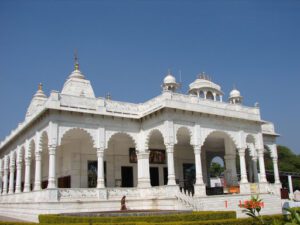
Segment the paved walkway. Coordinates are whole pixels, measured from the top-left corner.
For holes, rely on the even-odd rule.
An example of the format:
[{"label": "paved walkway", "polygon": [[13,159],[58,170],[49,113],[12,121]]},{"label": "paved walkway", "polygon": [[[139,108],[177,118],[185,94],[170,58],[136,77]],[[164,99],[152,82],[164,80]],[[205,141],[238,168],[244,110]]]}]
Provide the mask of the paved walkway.
[{"label": "paved walkway", "polygon": [[3,221],[8,222],[26,222],[26,221],[19,219],[12,218],[10,217],[0,216],[0,221],[3,222]]}]

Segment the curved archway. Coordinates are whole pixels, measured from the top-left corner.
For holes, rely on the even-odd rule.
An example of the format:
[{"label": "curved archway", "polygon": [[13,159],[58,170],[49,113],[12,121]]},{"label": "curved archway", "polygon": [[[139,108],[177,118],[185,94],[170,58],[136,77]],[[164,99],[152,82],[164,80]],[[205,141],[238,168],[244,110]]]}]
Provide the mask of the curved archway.
[{"label": "curved archway", "polygon": [[162,145],[163,144],[164,146],[164,136],[161,130],[157,129],[154,129],[150,131],[147,136],[146,139],[145,143],[146,147],[148,147],[149,150],[150,141],[152,140],[152,141],[156,139],[160,140],[160,145]]},{"label": "curved archway", "polygon": [[214,100],[214,96],[212,92],[210,91],[208,91],[206,95],[206,99],[213,100]]},{"label": "curved archway", "polygon": [[203,91],[201,90],[200,89],[199,96],[199,97],[204,99],[205,97],[205,95]]},{"label": "curved archway", "polygon": [[155,129],[150,131],[146,142],[146,146],[148,146],[149,156],[150,178],[151,187],[152,186],[157,186],[166,185],[168,181],[168,170],[166,152],[166,146],[165,146],[163,133],[159,130]]},{"label": "curved archway", "polygon": [[67,131],[63,134],[62,138],[55,154],[56,160],[57,188],[83,188],[94,187],[96,186],[97,176],[91,178],[90,171],[93,166],[97,160],[96,151],[94,147],[94,141],[90,133],[83,129],[79,128],[72,128]]},{"label": "curved archway", "polygon": [[175,146],[174,147],[174,158],[175,172],[175,176],[176,180],[180,187],[182,189],[186,192],[190,193],[194,193],[195,173],[195,157],[193,149],[193,146],[191,145],[192,133],[187,127],[180,127],[177,131],[176,136],[177,142]]},{"label": "curved archway", "polygon": [[[237,174],[238,170],[237,155],[236,151],[237,147],[235,140],[231,136],[230,134],[224,131],[220,131],[214,130],[209,133],[205,138],[202,147],[202,160],[204,161],[203,166],[203,175],[205,183],[211,185],[211,178],[209,168],[210,168],[212,159],[218,157],[223,158],[225,163],[224,178],[226,186],[234,186],[238,185],[238,178]],[[220,190],[219,188],[214,189],[214,187],[210,187],[206,190],[208,195],[219,194]]]},{"label": "curved archway", "polygon": [[114,134],[110,137],[108,141],[107,148],[104,153],[104,181],[107,187],[137,187],[137,158],[135,148],[136,150],[136,144],[133,137],[127,133],[119,132]]}]

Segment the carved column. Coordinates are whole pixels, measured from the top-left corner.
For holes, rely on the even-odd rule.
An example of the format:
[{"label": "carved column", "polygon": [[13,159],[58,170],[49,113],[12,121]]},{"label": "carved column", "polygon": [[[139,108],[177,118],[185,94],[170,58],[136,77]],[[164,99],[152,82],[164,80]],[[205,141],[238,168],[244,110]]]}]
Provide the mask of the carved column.
[{"label": "carved column", "polygon": [[48,147],[49,151],[49,170],[48,185],[48,189],[56,188],[56,152],[57,146],[50,146]]},{"label": "carved column", "polygon": [[258,177],[257,162],[257,158],[258,157],[254,156],[252,158],[253,171],[254,175],[254,183],[258,183]]},{"label": "carved column", "polygon": [[258,152],[259,163],[260,173],[260,182],[263,183],[267,182],[266,177],[265,167],[264,158],[264,151],[263,149],[259,149]]},{"label": "carved column", "polygon": [[30,184],[31,176],[31,156],[26,156],[25,161],[25,179],[24,188],[24,192],[30,192],[31,190]]},{"label": "carved column", "polygon": [[166,144],[167,155],[168,171],[168,185],[176,185],[175,176],[174,159],[174,144]]},{"label": "carved column", "polygon": [[2,189],[3,175],[3,159],[0,159],[0,196],[2,193]]},{"label": "carved column", "polygon": [[34,190],[37,191],[41,190],[41,177],[42,175],[41,176],[42,170],[41,168],[42,164],[41,166],[42,161],[41,163],[42,158],[41,153],[42,152],[39,151],[35,152],[35,175]]},{"label": "carved column", "polygon": [[240,163],[240,165],[241,179],[240,183],[248,183],[247,174],[246,168],[245,155],[245,150],[244,148],[240,148],[238,152],[239,153]]},{"label": "carved column", "polygon": [[232,185],[237,185],[237,181],[238,181],[237,177],[236,164],[236,155],[232,154],[228,154],[224,156],[226,168],[226,171],[229,171],[229,173],[226,178],[226,173],[225,175],[226,181],[229,186]]},{"label": "carved column", "polygon": [[13,194],[14,192],[14,183],[15,167],[15,159],[14,154],[11,154],[10,159],[10,168],[9,173],[10,171],[9,182],[9,194]]},{"label": "carved column", "polygon": [[8,163],[9,165],[8,160],[9,160],[7,156],[5,156],[4,161],[4,168],[3,183],[3,193],[1,194],[5,195],[7,194],[8,182]]},{"label": "carved column", "polygon": [[102,148],[97,148],[97,158],[98,162],[97,173],[97,188],[105,188],[104,171],[104,149]]},{"label": "carved column", "polygon": [[274,173],[275,184],[280,184],[280,179],[278,167],[278,159],[277,157],[273,157],[272,159],[273,163],[273,167]]},{"label": "carved column", "polygon": [[21,193],[21,185],[22,169],[22,164],[23,162],[21,153],[20,152],[17,156],[17,162],[16,167],[17,165],[16,181],[16,188],[15,193]]},{"label": "carved column", "polygon": [[143,152],[137,151],[137,155],[138,177],[138,187],[144,188],[149,187],[151,187],[150,180],[150,176],[149,159],[149,151],[145,152]]},{"label": "carved column", "polygon": [[201,146],[199,145],[195,145],[193,146],[194,148],[195,162],[196,176],[196,180],[195,184],[198,185],[202,185],[204,184],[203,179],[202,170],[201,153]]}]

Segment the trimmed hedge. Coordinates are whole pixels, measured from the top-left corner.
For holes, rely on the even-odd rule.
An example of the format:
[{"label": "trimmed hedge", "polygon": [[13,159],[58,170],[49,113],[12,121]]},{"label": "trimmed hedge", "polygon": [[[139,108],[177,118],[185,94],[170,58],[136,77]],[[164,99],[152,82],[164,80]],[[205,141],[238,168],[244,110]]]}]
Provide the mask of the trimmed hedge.
[{"label": "trimmed hedge", "polygon": [[[155,223],[139,222],[119,223],[115,223],[112,225],[260,225],[260,223],[251,218],[243,218],[239,219],[228,219],[218,220],[198,221],[182,221],[163,223]],[[282,215],[276,215],[272,216],[265,216],[263,217],[266,224],[271,224],[273,220],[277,220],[280,224],[284,223]],[[100,223],[93,223],[93,225],[104,225],[106,224]]]},{"label": "trimmed hedge", "polygon": [[236,218],[236,211],[205,211],[203,212],[196,212],[184,214],[155,215],[147,216],[141,216],[107,217],[88,217],[72,216],[50,215],[39,215],[39,222],[42,223],[90,223],[90,224],[95,223],[111,223],[115,224],[118,223],[122,223],[122,224],[127,222],[131,223],[135,222],[158,223],[168,222],[191,221],[204,221],[209,220],[232,219]]},{"label": "trimmed hedge", "polygon": [[[36,224],[41,225],[65,225],[61,223],[51,224],[41,224],[30,222],[8,222],[0,221],[0,225],[38,225]],[[69,223],[68,225],[90,225],[87,223],[79,223],[73,224]]]}]

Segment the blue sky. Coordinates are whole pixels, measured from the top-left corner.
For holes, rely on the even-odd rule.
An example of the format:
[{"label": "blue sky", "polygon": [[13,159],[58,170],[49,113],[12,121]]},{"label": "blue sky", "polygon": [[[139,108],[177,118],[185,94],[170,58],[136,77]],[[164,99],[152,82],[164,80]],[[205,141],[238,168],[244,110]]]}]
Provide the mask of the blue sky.
[{"label": "blue sky", "polygon": [[200,72],[204,71],[212,77],[214,82],[220,84],[227,97],[234,83],[244,96],[245,105],[253,106],[255,102],[260,102],[262,119],[274,122],[278,133],[282,135],[278,140],[278,144],[285,144],[299,154],[300,150],[298,143],[300,122],[299,116],[300,50],[300,1],[295,0],[277,1],[211,0],[163,1],[109,1],[75,0],[29,1],[1,0],[0,5],[0,100],[1,104],[0,135],[1,140],[22,121],[33,94],[36,92],[38,83],[42,82],[47,95],[53,90],[61,90],[65,80],[73,68],[73,49],[78,49],[81,70],[92,83],[96,96],[105,96],[109,91],[115,100],[135,102],[142,102],[160,94],[162,81],[169,68],[178,79],[181,70],[183,87],[181,91],[186,94],[188,86]]}]

